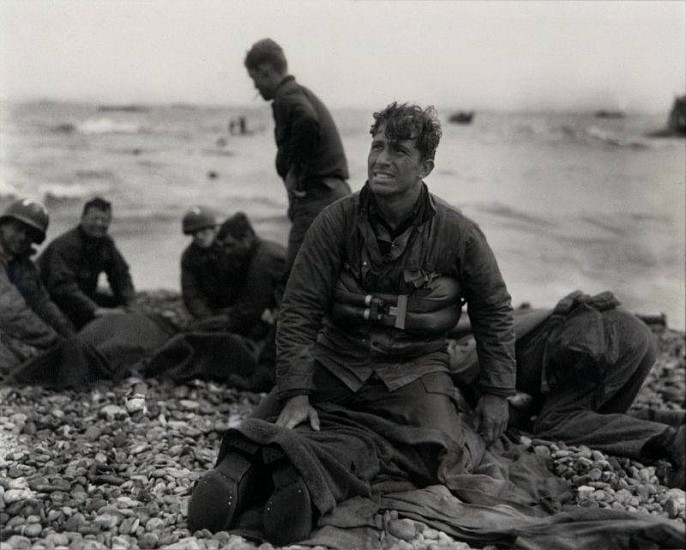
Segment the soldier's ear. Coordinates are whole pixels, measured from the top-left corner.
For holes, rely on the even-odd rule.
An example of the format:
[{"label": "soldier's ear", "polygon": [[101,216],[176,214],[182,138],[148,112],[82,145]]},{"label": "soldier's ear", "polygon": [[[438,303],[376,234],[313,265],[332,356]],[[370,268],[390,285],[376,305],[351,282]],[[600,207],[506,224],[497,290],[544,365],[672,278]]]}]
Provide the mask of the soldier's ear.
[{"label": "soldier's ear", "polygon": [[435,164],[433,159],[426,159],[422,161],[420,169],[420,177],[423,178],[427,177],[431,173],[434,168]]}]

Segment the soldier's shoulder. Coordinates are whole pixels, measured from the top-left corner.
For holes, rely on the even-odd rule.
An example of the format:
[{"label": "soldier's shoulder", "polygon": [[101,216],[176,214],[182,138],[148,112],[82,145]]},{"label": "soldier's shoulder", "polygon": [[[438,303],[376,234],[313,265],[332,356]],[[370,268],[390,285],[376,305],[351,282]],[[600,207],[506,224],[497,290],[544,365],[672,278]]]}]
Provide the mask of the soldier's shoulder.
[{"label": "soldier's shoulder", "polygon": [[467,226],[468,225],[475,225],[475,222],[471,218],[467,217],[459,207],[446,201],[440,197],[431,194],[431,199],[436,212],[449,222]]}]

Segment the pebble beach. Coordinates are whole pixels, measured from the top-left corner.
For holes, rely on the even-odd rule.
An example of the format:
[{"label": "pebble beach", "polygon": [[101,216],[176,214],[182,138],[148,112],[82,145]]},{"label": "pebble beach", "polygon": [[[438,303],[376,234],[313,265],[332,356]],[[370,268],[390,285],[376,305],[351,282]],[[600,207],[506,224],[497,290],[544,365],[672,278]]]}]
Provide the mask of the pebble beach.
[{"label": "pebble beach", "polygon": [[[271,543],[258,544],[228,533],[190,532],[187,527],[187,501],[195,481],[213,466],[224,429],[241,423],[263,396],[202,380],[179,386],[163,380],[130,378],[122,382],[103,382],[78,392],[0,385],[0,545],[5,549],[63,550],[68,549],[233,549],[273,549]],[[574,447],[558,442],[521,437],[521,442],[546,460],[552,472],[572,483],[575,506],[607,508],[657,515],[679,522],[686,521],[685,491],[666,487],[663,482],[671,467],[668,463],[645,464],[606,454],[584,446]],[[653,329],[660,343],[660,354],[633,407],[637,409],[683,411],[686,389],[685,333],[656,325]],[[423,549],[467,549],[471,547],[425,525],[390,514],[386,524],[388,548]],[[178,294],[159,291],[141,295],[143,307],[169,317],[182,326],[187,321]]]}]

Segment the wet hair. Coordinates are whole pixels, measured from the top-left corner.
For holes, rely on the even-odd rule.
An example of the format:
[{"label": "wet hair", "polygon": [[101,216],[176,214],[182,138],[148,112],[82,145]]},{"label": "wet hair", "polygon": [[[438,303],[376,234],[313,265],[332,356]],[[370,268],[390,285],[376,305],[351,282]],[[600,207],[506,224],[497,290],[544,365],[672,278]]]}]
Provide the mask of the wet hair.
[{"label": "wet hair", "polygon": [[249,70],[257,69],[261,64],[266,63],[272,66],[278,72],[284,74],[287,70],[287,61],[283,50],[280,45],[270,38],[266,38],[254,43],[246,55],[244,62],[245,67]]},{"label": "wet hair", "polygon": [[244,212],[237,212],[235,215],[229,218],[221,225],[217,235],[218,240],[223,240],[227,235],[231,235],[234,239],[242,239],[246,237],[255,237],[255,232],[247,216]]},{"label": "wet hair", "polygon": [[370,129],[370,134],[374,137],[380,130],[381,126],[385,125],[384,132],[386,137],[392,141],[397,141],[409,139],[416,139],[416,145],[422,160],[433,159],[442,135],[441,127],[436,110],[432,105],[422,109],[420,106],[406,103],[400,104],[394,102],[381,111],[373,113],[374,121]]},{"label": "wet hair", "polygon": [[89,209],[94,208],[106,212],[112,212],[112,203],[100,197],[95,197],[84,204],[82,212],[82,217],[86,214]]}]

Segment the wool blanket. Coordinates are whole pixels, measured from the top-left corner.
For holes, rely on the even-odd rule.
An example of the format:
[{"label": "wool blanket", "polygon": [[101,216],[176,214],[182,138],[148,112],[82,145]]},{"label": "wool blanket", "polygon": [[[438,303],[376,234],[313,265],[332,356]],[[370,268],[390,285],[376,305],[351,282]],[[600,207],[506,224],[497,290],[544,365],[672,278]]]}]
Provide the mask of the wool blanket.
[{"label": "wool blanket", "polygon": [[[231,451],[252,455],[257,460],[279,452],[297,469],[308,487],[316,514],[316,527],[308,540],[298,544],[342,549],[361,548],[388,548],[389,540],[384,541],[385,523],[389,511],[396,511],[400,516],[417,520],[473,545],[497,544],[505,547],[531,549],[612,548],[681,548],[686,535],[683,524],[653,516],[612,510],[589,510],[568,506],[571,493],[568,482],[555,476],[541,459],[526,448],[505,438],[494,448],[487,450],[477,434],[465,426],[469,461],[444,459],[437,473],[432,471],[426,457],[444,452],[450,445],[449,439],[440,431],[400,425],[380,417],[327,404],[317,406],[322,429],[316,432],[304,424],[291,431],[262,419],[248,418],[239,427],[228,430],[222,442],[218,462]],[[261,540],[264,534],[253,524],[250,529],[238,528],[235,532]]]}]

